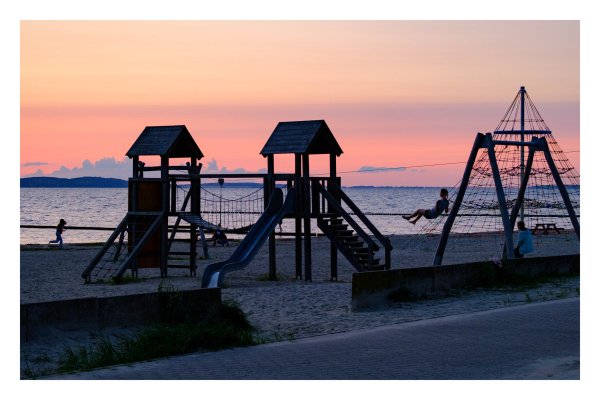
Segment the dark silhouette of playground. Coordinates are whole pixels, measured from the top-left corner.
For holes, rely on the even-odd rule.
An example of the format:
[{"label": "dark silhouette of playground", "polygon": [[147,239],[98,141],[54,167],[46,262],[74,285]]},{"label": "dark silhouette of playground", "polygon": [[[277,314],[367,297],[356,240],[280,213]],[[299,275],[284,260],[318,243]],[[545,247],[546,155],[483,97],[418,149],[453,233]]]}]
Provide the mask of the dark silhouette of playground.
[{"label": "dark silhouette of playground", "polygon": [[[247,267],[264,242],[269,241],[269,278],[276,281],[275,242],[275,230],[283,218],[295,219],[296,278],[312,281],[311,234],[311,219],[316,219],[317,225],[331,242],[331,280],[337,280],[337,259],[338,251],[359,271],[370,271],[390,268],[390,243],[341,189],[341,180],[336,175],[336,160],[343,152],[324,120],[279,123],[260,153],[267,159],[268,174],[201,174],[202,165],[197,162],[204,156],[184,125],[146,127],[126,155],[133,159],[133,176],[129,181],[129,200],[128,213],[81,276],[88,281],[110,277],[120,279],[129,268],[135,277],[139,268],[159,268],[163,277],[167,277],[169,268],[181,268],[181,265],[168,265],[168,255],[189,256],[190,277],[196,275],[197,239],[198,235],[206,257],[208,253],[204,230],[227,231],[203,218],[201,191],[202,178],[232,179],[241,178],[263,178],[265,211],[256,222],[248,228],[246,236],[228,260],[207,266],[202,279],[202,287],[221,286],[225,273]],[[310,177],[309,156],[318,154],[330,154],[330,177]],[[295,171],[291,173],[274,173],[274,154],[295,154]],[[177,209],[177,188],[183,184],[190,184],[181,209]],[[139,161],[140,156],[160,156],[160,166],[147,166]],[[189,252],[171,251],[171,245],[176,241],[189,242]],[[189,158],[186,166],[170,166],[170,159]],[[371,233],[366,232],[344,208],[344,202]],[[160,171],[160,178],[147,178],[143,176],[144,171]],[[276,182],[284,182],[287,187],[287,195],[284,201],[282,189],[276,187]],[[384,249],[384,262],[374,256],[380,249]],[[174,226],[168,226],[168,217],[178,217]],[[189,239],[179,239],[175,236],[179,233],[189,234]],[[180,226],[182,220],[189,223],[189,227]]]},{"label": "dark silhouette of playground", "polygon": [[[133,159],[133,177],[129,179],[129,212],[82,274],[85,279],[112,277],[120,280],[128,268],[136,277],[138,268],[160,268],[162,278],[167,276],[169,268],[183,268],[167,263],[168,255],[187,255],[190,260],[190,276],[196,276],[197,236],[201,238],[205,259],[209,257],[204,231],[216,231],[246,233],[246,237],[227,260],[207,266],[202,277],[202,287],[220,287],[226,273],[247,267],[263,244],[269,242],[269,278],[276,281],[275,230],[284,218],[294,219],[296,279],[312,281],[311,220],[316,218],[316,225],[331,242],[331,281],[337,280],[337,259],[339,251],[359,272],[390,269],[391,243],[377,229],[341,188],[341,179],[337,176],[336,159],[344,153],[324,120],[279,122],[259,154],[267,159],[267,174],[201,174],[202,164],[197,163],[204,155],[184,125],[146,127],[126,155]],[[523,221],[526,190],[531,175],[552,176],[574,230],[579,238],[579,222],[560,174],[569,174],[572,168],[557,168],[547,138],[551,141],[553,152],[557,148],[546,125],[522,87],[495,133],[477,134],[464,174],[443,227],[433,265],[441,264],[448,238],[473,173],[477,176],[493,177],[492,189],[497,199],[505,240],[503,258],[514,259],[513,231],[519,212]],[[202,178],[218,179],[221,188],[225,179],[263,178],[264,206],[257,221],[233,229],[221,228],[222,215],[232,213],[257,214],[257,210],[245,211],[223,209],[223,198],[219,195],[218,212],[203,209],[207,199],[201,199]],[[329,155],[330,172],[328,177],[310,177],[310,155]],[[275,173],[274,158],[275,154],[295,154],[295,169],[293,173]],[[445,218],[439,214],[449,206],[445,191],[433,210],[419,210],[410,217]],[[500,170],[496,155],[508,156],[514,165],[517,152],[505,152],[506,148],[520,148],[521,165]],[[518,180],[518,194],[508,202],[501,173]],[[147,166],[138,160],[140,156],[160,156],[160,166]],[[177,192],[182,184],[189,185],[181,209],[177,209]],[[175,241],[189,242],[189,251],[170,251]],[[186,166],[170,166],[170,159],[187,158]],[[146,178],[143,171],[160,171],[160,178]],[[205,215],[218,213],[220,222],[209,222]],[[276,182],[283,182],[288,190],[285,200],[282,189],[276,187]],[[520,135],[520,140],[503,140],[508,135]],[[380,250],[384,250],[383,262],[374,256]],[[188,239],[177,239],[177,233],[190,234]],[[175,225],[169,226],[168,217],[177,217]],[[348,213],[342,204],[348,207],[361,224]],[[521,130],[513,130],[517,121],[521,121]],[[526,120],[536,129],[525,129]],[[255,205],[257,198],[244,200]],[[537,153],[535,174],[532,168]],[[180,226],[181,221],[186,221],[190,226]],[[525,163],[525,148],[529,155]],[[548,172],[540,168],[546,164]],[[565,164],[565,159],[560,158],[561,165]],[[478,160],[479,150],[484,150]]]}]

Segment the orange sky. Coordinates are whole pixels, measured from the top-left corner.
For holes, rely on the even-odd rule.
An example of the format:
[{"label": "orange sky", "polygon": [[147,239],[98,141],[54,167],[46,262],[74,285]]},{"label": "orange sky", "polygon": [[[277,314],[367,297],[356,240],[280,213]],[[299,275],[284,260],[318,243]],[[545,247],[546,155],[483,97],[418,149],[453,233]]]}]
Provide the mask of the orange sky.
[{"label": "orange sky", "polygon": [[[243,22],[45,21],[21,22],[21,164],[38,162],[48,164],[21,168],[21,176],[40,169],[47,174],[62,167],[80,167],[85,158],[93,162],[108,156],[120,160],[146,125],[186,124],[207,158],[230,170],[240,167],[254,171],[267,165],[259,153],[278,121],[325,119],[345,152],[340,158],[338,171],[352,171],[364,166],[384,167],[413,166],[466,160],[476,133],[492,131],[523,84],[563,150],[579,150],[579,22],[575,21],[461,21],[285,22],[247,21]],[[452,186],[460,179],[464,165],[425,168],[424,172],[355,173],[342,175],[344,185],[413,185]],[[293,169],[288,157],[275,158],[276,170],[288,172]],[[316,157],[310,168],[315,173],[327,171]],[[573,164],[579,170],[579,153],[568,154]]]}]

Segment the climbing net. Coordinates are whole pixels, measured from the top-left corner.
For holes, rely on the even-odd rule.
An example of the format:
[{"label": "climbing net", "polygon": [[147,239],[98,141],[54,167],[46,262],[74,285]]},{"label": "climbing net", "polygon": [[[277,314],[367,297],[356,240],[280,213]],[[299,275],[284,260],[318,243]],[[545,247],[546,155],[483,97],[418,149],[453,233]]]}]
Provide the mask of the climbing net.
[{"label": "climbing net", "polygon": [[[225,232],[240,233],[246,233],[256,222],[263,213],[265,208],[264,188],[260,188],[246,195],[233,199],[227,198],[222,195],[221,187],[214,191],[201,187],[200,204],[200,216],[206,221],[214,225],[220,225]],[[180,211],[184,200],[190,188],[186,187],[177,186],[177,199]],[[185,209],[186,213],[191,211],[191,204],[188,202]],[[279,186],[286,194],[286,185]]]},{"label": "climbing net", "polygon": [[[482,149],[469,177],[468,187],[450,233],[451,237],[474,236],[499,244],[499,250],[504,246],[504,228],[487,149]],[[518,130],[513,131],[508,129],[520,128],[520,108],[516,98],[492,136],[494,140],[505,141],[532,141],[532,138],[544,136],[547,140],[551,155],[569,195],[570,200],[578,217],[580,213],[580,176],[561,149],[526,93],[525,94],[525,123],[528,133],[522,133]],[[525,225],[531,230],[538,224],[555,224],[556,227],[568,230],[572,228],[567,210],[543,153],[536,150],[524,198],[523,208]],[[509,212],[517,199],[521,178],[522,155],[520,146],[496,146],[495,151],[506,202]],[[419,243],[417,248],[425,241],[438,239],[448,215],[443,215],[430,221],[402,247],[407,247],[410,242]],[[458,192],[461,180],[449,192],[451,207]],[[525,148],[523,164],[527,161],[529,149]]]}]

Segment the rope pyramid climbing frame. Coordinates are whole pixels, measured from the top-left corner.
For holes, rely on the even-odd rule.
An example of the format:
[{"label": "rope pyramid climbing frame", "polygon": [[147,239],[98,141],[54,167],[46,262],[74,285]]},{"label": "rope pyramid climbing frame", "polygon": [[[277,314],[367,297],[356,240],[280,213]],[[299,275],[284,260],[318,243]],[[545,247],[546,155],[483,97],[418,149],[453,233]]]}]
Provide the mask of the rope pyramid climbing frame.
[{"label": "rope pyramid climbing frame", "polygon": [[[483,148],[480,152],[469,177],[468,187],[450,233],[451,237],[475,236],[496,244],[500,252],[504,244],[503,225],[494,180],[487,150]],[[504,141],[520,141],[531,142],[533,137],[545,137],[552,156],[578,218],[580,213],[580,176],[563,152],[523,87],[515,98],[493,134],[493,140]],[[534,153],[534,161],[525,193],[522,214],[525,225],[531,229],[538,224],[554,223],[557,228],[571,229],[571,222],[565,205],[553,177],[543,152],[538,151]],[[507,205],[510,210],[517,198],[522,175],[522,167],[527,157],[527,149],[522,156],[522,146],[499,146],[495,147],[496,156]],[[418,249],[425,241],[438,240],[447,216],[443,215],[428,222],[416,235],[402,246],[406,249],[412,241]],[[452,205],[459,189],[461,180],[449,192],[449,199]]]}]

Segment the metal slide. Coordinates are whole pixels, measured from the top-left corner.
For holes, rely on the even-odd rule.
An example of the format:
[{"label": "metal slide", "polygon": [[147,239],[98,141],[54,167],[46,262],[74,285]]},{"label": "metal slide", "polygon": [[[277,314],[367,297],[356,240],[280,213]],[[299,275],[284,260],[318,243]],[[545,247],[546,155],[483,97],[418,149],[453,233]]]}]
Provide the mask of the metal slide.
[{"label": "metal slide", "polygon": [[295,188],[289,188],[284,204],[283,199],[283,193],[281,189],[276,188],[270,199],[268,207],[230,257],[225,261],[208,265],[204,271],[202,278],[202,288],[217,287],[221,287],[224,277],[226,273],[242,269],[246,267],[252,260],[267,239],[270,233],[272,233],[285,214],[289,214],[294,212],[294,206]]}]

